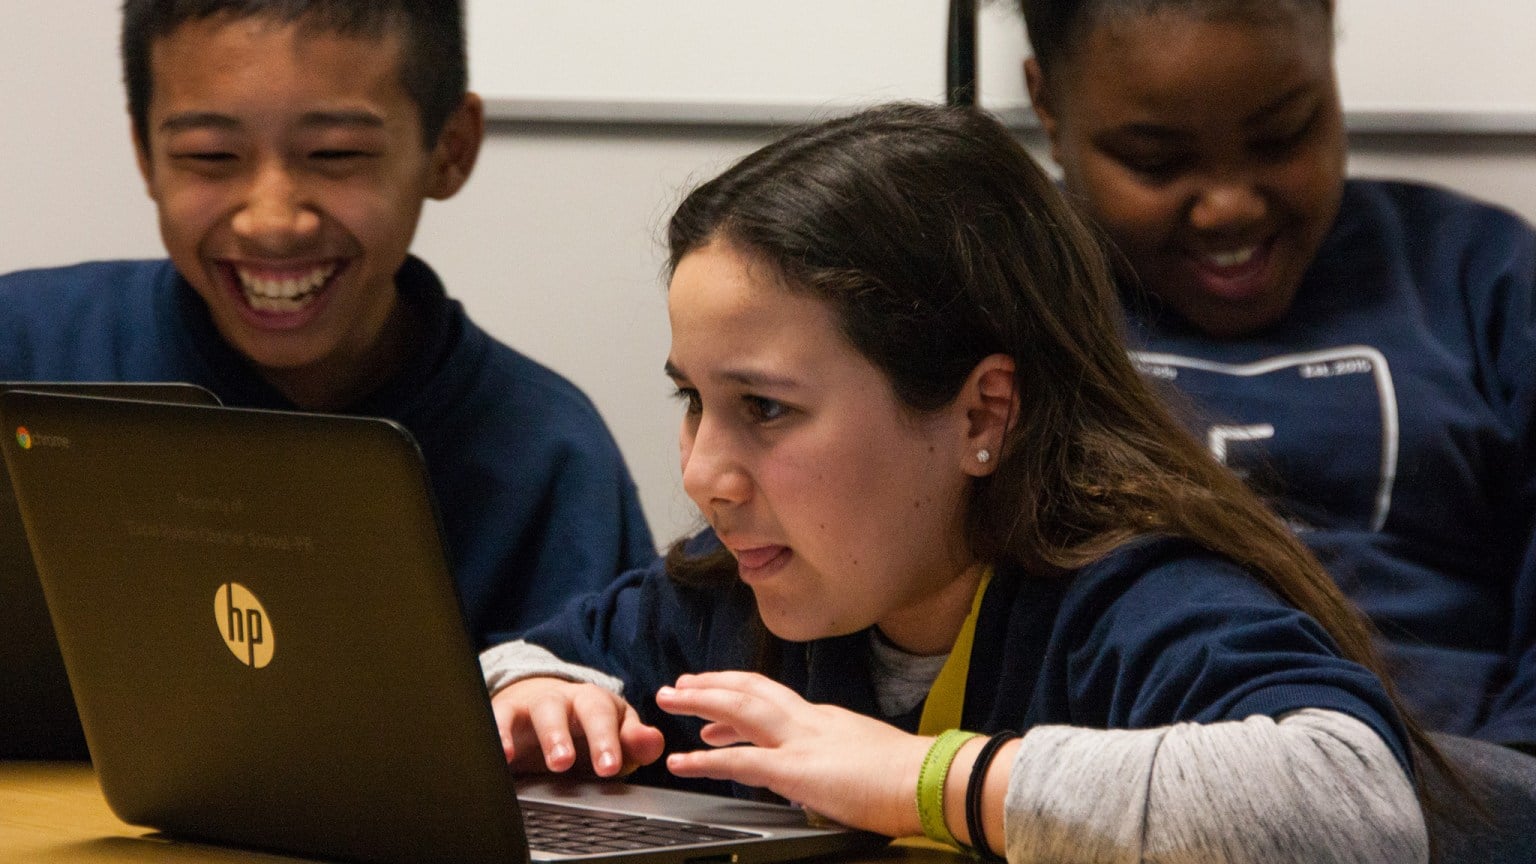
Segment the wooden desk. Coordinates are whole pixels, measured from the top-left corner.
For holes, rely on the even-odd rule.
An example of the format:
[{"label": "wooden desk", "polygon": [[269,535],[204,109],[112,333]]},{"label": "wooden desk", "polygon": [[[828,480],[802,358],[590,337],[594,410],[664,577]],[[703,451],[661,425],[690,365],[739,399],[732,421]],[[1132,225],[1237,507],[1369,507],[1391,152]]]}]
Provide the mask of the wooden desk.
[{"label": "wooden desk", "polygon": [[[150,831],[120,821],[108,809],[89,766],[74,763],[0,762],[0,864],[212,864],[291,864],[307,860],[169,839]],[[970,860],[958,854],[918,849],[893,848],[857,861],[884,864],[964,864]]]},{"label": "wooden desk", "polygon": [[96,862],[166,862],[172,864],[187,862],[232,862],[291,862],[299,860],[192,843],[177,842],[119,820],[108,809],[88,764],[64,763],[0,762],[0,864],[92,864]]}]

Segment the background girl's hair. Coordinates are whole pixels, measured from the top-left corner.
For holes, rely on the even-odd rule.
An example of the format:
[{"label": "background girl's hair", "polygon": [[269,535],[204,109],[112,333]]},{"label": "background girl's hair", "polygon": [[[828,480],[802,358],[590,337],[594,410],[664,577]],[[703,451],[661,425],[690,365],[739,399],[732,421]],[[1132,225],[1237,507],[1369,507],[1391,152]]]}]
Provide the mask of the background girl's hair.
[{"label": "background girl's hair", "polygon": [[[669,267],[705,244],[723,243],[772,267],[786,289],[827,302],[850,343],[886,374],[900,400],[913,412],[932,411],[950,402],[980,359],[999,352],[1014,358],[1019,410],[992,475],[975,481],[966,512],[965,541],[978,560],[1043,579],[1087,565],[1138,536],[1157,534],[1187,538],[1232,560],[1331,632],[1344,654],[1385,677],[1367,626],[1306,548],[1261,501],[1176,422],[1128,358],[1112,276],[1099,243],[1016,139],[989,115],[971,108],[896,103],[803,129],[751,154],[686,197],[669,224]],[[679,543],[668,555],[673,578],[692,583],[735,579],[735,563],[725,551],[699,558],[686,555]],[[1407,719],[1415,753],[1441,763],[1423,731]]]},{"label": "background girl's hair", "polygon": [[1112,16],[1141,16],[1168,9],[1205,18],[1265,21],[1293,14],[1299,9],[1312,10],[1321,9],[1331,20],[1336,0],[1016,0],[1024,19],[1034,55],[1048,77],[1073,56],[1095,26]]}]

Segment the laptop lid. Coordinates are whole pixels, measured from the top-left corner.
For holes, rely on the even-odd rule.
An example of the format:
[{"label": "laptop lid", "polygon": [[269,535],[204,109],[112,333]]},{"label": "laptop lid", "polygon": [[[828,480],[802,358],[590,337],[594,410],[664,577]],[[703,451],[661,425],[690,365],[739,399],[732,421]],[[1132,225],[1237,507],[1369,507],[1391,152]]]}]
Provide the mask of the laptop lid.
[{"label": "laptop lid", "polygon": [[[86,759],[86,746],[30,551],[4,464],[0,461],[0,759]],[[212,393],[196,385],[179,383],[0,382],[0,390],[21,389],[183,403],[218,404]]]},{"label": "laptop lid", "polygon": [[[16,392],[0,394],[5,430],[29,429],[31,447],[6,434],[3,446],[105,798],[123,820],[186,836],[315,856],[373,862],[507,862],[527,860],[523,824],[470,639],[462,623],[419,450],[404,429],[384,420],[145,403]],[[608,850],[575,855],[533,853],[537,860],[768,861],[871,845],[869,834],[811,827],[795,809],[611,783],[538,783],[542,796],[567,805],[721,822],[749,837],[649,852]]]}]

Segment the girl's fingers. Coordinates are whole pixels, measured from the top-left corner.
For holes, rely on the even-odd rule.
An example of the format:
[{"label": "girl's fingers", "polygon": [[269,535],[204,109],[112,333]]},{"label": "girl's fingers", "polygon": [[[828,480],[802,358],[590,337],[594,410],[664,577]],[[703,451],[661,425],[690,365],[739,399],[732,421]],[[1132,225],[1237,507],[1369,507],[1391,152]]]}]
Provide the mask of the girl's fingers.
[{"label": "girl's fingers", "polygon": [[625,703],[625,709],[619,732],[624,761],[621,772],[626,774],[643,765],[650,764],[660,757],[664,750],[664,740],[661,731],[643,723],[632,707]]},{"label": "girl's fingers", "polygon": [[492,700],[493,716],[505,757],[510,762],[515,754],[514,735],[513,728],[516,713],[515,706],[507,699],[498,694]]},{"label": "girl's fingers", "polygon": [[509,764],[519,771],[540,771],[543,765],[542,748],[530,724],[522,721],[513,728],[511,737],[503,736],[504,752]]},{"label": "girl's fingers", "polygon": [[573,719],[568,708],[569,703],[559,699],[539,699],[528,706],[528,718],[544,757],[545,765],[550,772],[562,772],[571,768],[575,761],[575,751],[572,732]]},{"label": "girl's fingers", "polygon": [[712,688],[680,690],[663,686],[658,692],[656,699],[658,706],[669,713],[697,716],[707,721],[729,725],[747,739],[763,744],[784,725],[786,715],[780,708],[754,695],[737,690]]},{"label": "girl's fingers", "polygon": [[706,724],[701,730],[700,735],[703,742],[715,747],[720,747],[749,742],[747,738],[739,733],[734,727],[726,723],[712,722]]},{"label": "girl's fingers", "polygon": [[620,697],[593,685],[554,680],[526,679],[500,690],[491,701],[504,751],[515,770],[562,772],[572,769],[585,754],[594,774],[608,778],[655,761],[665,749],[661,731],[642,723],[632,707]]},{"label": "girl's fingers", "polygon": [[761,674],[741,671],[721,671],[701,673],[686,674],[679,677],[674,685],[677,690],[704,689],[723,689],[744,692],[772,702],[779,702],[785,699],[798,700],[802,698],[790,688]]},{"label": "girl's fingers", "polygon": [[775,761],[774,752],[752,747],[729,747],[720,749],[675,753],[667,757],[667,769],[678,777],[694,777],[733,781],[754,787],[773,788],[779,786],[774,767]]},{"label": "girl's fingers", "polygon": [[622,748],[619,738],[619,722],[622,709],[611,694],[593,688],[579,691],[572,701],[572,708],[575,715],[575,724],[586,739],[588,754],[594,773],[601,777],[609,777],[617,775],[623,766]]},{"label": "girl's fingers", "polygon": [[766,746],[775,746],[790,729],[802,710],[812,707],[789,688],[755,673],[735,672],[718,672],[681,676],[675,687],[663,687],[657,692],[657,706],[670,713],[697,716],[720,726],[721,743],[737,743],[748,741]]}]

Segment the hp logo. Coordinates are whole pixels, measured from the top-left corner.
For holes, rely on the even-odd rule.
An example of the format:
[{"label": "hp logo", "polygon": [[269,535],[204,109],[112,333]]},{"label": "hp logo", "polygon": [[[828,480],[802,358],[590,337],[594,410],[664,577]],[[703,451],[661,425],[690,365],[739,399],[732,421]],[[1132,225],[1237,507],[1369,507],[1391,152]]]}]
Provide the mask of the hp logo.
[{"label": "hp logo", "polygon": [[257,670],[266,666],[272,661],[275,645],[271,622],[259,600],[243,585],[231,582],[220,586],[216,592],[215,605],[216,622],[227,647],[242,664]]}]

